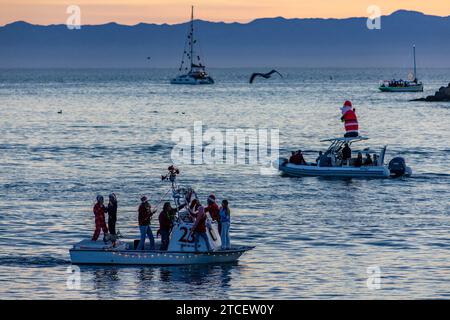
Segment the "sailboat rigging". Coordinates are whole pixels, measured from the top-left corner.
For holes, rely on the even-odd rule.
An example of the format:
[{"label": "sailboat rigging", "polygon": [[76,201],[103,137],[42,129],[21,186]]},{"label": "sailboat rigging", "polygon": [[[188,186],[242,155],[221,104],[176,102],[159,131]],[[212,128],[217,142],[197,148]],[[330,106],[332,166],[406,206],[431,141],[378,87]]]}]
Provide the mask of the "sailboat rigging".
[{"label": "sailboat rigging", "polygon": [[[187,72],[187,73],[180,75],[175,78],[171,80],[171,84],[189,84],[193,85],[198,84],[214,84],[214,80],[210,77],[206,71],[205,65],[201,62],[201,58],[195,51],[195,45],[197,41],[194,34],[194,8],[192,5],[191,14],[191,20],[189,26],[189,30],[186,43],[181,62],[179,69],[180,72]],[[189,63],[189,65],[185,64]]]}]

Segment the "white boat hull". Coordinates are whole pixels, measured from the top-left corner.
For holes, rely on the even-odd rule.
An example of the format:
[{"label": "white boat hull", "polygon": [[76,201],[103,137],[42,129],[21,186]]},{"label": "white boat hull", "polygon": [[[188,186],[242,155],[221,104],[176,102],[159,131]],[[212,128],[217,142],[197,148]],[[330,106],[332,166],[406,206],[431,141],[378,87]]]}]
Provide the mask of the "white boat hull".
[{"label": "white boat hull", "polygon": [[356,178],[360,177],[365,178],[387,178],[390,176],[390,172],[388,168],[384,166],[364,167],[323,167],[308,165],[297,165],[290,163],[283,164],[281,160],[278,163],[278,169],[283,173],[290,176],[315,176],[338,177],[345,177]]},{"label": "white boat hull", "polygon": [[423,86],[422,84],[420,85],[414,85],[402,87],[398,87],[380,86],[379,89],[380,91],[385,92],[423,92]]},{"label": "white boat hull", "polygon": [[240,247],[228,250],[209,252],[201,252],[197,253],[189,252],[148,251],[124,250],[109,250],[87,249],[70,249],[70,255],[72,264],[100,264],[123,265],[181,265],[204,264],[231,263],[235,261],[245,252],[252,249],[252,247]]},{"label": "white boat hull", "polygon": [[193,85],[203,85],[214,84],[214,80],[210,77],[202,78],[196,78],[189,76],[184,75],[186,76],[180,76],[175,78],[170,81],[171,84]]}]

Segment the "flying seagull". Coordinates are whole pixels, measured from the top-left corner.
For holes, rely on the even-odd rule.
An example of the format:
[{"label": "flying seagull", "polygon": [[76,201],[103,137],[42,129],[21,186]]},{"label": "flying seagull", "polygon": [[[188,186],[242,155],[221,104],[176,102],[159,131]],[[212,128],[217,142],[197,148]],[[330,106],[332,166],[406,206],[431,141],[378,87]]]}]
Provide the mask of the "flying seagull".
[{"label": "flying seagull", "polygon": [[270,78],[272,74],[276,73],[281,76],[280,77],[284,78],[283,77],[278,71],[274,70],[271,71],[265,74],[261,73],[253,73],[249,81],[250,84],[254,82],[254,79],[258,76],[262,77],[266,79]]}]

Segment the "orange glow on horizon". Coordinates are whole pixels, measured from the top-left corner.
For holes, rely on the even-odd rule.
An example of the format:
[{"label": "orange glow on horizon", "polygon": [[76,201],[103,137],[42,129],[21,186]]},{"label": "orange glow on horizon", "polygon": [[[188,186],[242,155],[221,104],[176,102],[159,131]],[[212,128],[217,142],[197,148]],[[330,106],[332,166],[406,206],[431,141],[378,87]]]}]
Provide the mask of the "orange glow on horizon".
[{"label": "orange glow on horizon", "polygon": [[68,16],[65,9],[70,5],[76,4],[81,7],[81,24],[99,24],[113,22],[130,25],[142,22],[149,23],[178,23],[188,21],[190,6],[196,5],[196,18],[211,21],[238,22],[248,22],[258,18],[282,16],[286,18],[339,18],[368,16],[367,7],[374,4],[380,7],[384,16],[400,9],[420,11],[429,14],[441,16],[450,16],[450,7],[447,0],[399,0],[395,1],[389,0],[320,0],[313,1],[308,0],[0,0],[0,25],[20,20],[38,24],[64,24]]}]

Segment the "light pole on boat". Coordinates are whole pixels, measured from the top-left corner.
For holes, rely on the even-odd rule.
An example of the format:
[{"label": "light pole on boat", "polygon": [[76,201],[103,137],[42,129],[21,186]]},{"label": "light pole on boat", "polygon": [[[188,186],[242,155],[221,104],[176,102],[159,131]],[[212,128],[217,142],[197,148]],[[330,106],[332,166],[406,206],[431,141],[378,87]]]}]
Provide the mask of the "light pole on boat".
[{"label": "light pole on boat", "polygon": [[413,51],[414,67],[414,81],[417,82],[416,64],[416,48],[414,43],[413,47]]},{"label": "light pole on boat", "polygon": [[190,42],[190,66],[192,70],[193,60],[193,52],[194,34],[194,28],[193,23],[194,25],[194,6],[192,6],[191,9],[191,25]]}]

